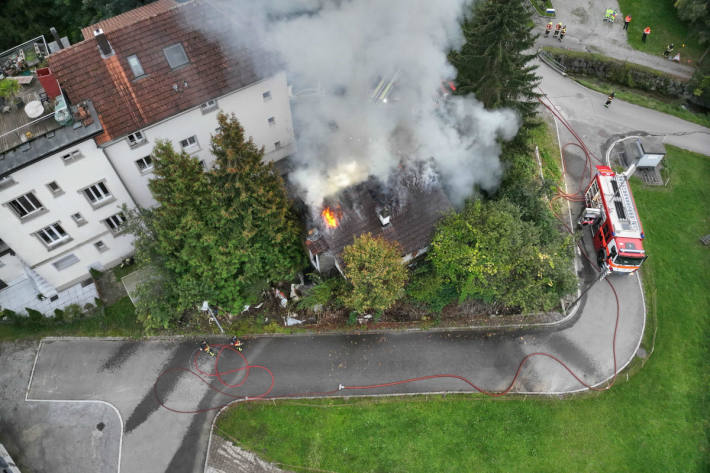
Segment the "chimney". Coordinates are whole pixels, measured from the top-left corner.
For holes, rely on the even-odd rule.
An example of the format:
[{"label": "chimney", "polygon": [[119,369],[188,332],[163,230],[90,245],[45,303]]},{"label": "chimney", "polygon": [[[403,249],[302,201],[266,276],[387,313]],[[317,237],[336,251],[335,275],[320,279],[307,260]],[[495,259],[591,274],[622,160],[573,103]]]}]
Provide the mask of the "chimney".
[{"label": "chimney", "polygon": [[41,68],[36,70],[36,74],[39,81],[46,93],[49,99],[54,100],[57,96],[61,95],[61,91],[58,82],[53,74],[49,68]]},{"label": "chimney", "polygon": [[383,227],[389,225],[390,223],[391,213],[390,208],[386,206],[377,210],[377,215]]},{"label": "chimney", "polygon": [[60,37],[55,27],[50,27],[50,32],[55,40],[60,50],[64,48]]},{"label": "chimney", "polygon": [[312,229],[308,231],[307,240],[313,242],[313,241],[317,241],[320,237],[320,233],[317,228],[312,228]]},{"label": "chimney", "polygon": [[113,55],[114,52],[109,42],[101,28],[94,29],[94,36],[98,44],[101,54],[104,59]]}]

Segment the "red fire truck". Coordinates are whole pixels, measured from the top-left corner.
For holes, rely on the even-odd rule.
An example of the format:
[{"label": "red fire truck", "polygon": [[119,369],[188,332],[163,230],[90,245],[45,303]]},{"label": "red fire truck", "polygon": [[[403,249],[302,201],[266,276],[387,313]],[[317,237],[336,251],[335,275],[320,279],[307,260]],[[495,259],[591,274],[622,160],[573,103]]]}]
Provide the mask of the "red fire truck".
[{"label": "red fire truck", "polygon": [[609,166],[596,166],[597,172],[585,192],[585,208],[580,219],[580,224],[590,226],[598,263],[603,272],[634,273],[647,257],[643,245],[644,234],[626,174],[616,174]]}]

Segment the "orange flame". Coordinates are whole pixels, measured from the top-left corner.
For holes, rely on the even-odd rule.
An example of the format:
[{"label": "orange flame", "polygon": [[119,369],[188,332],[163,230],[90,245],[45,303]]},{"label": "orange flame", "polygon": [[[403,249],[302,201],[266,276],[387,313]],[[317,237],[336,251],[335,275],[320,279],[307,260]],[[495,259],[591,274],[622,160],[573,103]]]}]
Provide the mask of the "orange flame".
[{"label": "orange flame", "polygon": [[330,207],[325,207],[321,213],[321,217],[322,216],[325,223],[328,228],[338,228],[338,218],[336,214]]}]

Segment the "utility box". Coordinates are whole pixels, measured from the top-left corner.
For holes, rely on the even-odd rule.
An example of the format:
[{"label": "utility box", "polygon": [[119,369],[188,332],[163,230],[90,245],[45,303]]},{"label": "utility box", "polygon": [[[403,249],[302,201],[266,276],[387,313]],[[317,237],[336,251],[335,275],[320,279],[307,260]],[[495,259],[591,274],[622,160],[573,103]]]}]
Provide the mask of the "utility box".
[{"label": "utility box", "polygon": [[627,167],[638,161],[637,168],[656,168],[666,155],[665,147],[659,139],[647,137],[643,137],[636,140],[627,141],[624,145],[623,154]]}]

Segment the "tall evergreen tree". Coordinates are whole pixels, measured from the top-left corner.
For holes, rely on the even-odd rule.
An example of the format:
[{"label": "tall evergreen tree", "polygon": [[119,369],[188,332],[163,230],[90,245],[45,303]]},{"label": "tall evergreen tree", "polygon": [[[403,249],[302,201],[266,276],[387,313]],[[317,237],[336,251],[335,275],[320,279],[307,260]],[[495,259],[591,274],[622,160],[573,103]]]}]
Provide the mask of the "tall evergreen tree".
[{"label": "tall evergreen tree", "polygon": [[244,137],[244,130],[235,118],[219,114],[219,132],[212,139],[212,151],[217,159],[213,169],[205,173],[197,159],[185,153],[176,153],[168,142],[158,142],[153,153],[155,179],[148,184],[159,206],[153,209],[141,209],[134,212],[128,230],[136,235],[136,256],[140,264],[152,266],[154,277],[139,289],[137,310],[146,327],[166,326],[186,310],[205,300],[231,311],[240,311],[244,304],[252,302],[259,296],[259,289],[271,283],[292,277],[304,264],[300,227],[291,211],[282,179],[275,171],[272,163],[263,164],[263,150]]},{"label": "tall evergreen tree", "polygon": [[536,66],[529,65],[529,61],[535,57],[533,50],[535,38],[532,32],[533,24],[524,0],[484,0],[473,4],[461,24],[465,42],[459,51],[452,51],[449,55],[449,60],[457,69],[457,93],[464,95],[472,93],[489,109],[504,107],[509,107],[518,111],[525,122],[529,122],[534,116],[539,94],[534,90],[540,80],[535,73]]}]

